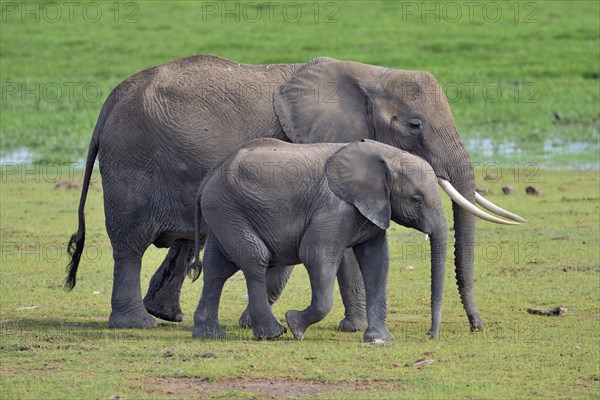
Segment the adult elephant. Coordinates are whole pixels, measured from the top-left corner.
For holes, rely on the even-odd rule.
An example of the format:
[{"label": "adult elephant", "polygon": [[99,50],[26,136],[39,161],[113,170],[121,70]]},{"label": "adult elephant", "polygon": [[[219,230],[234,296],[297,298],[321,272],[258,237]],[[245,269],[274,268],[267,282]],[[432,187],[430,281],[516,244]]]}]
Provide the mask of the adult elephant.
[{"label": "adult elephant", "polygon": [[[316,58],[304,64],[247,65],[208,55],[199,55],[178,60],[139,72],[117,86],[104,103],[90,143],[78,213],[79,227],[69,242],[70,261],[66,283],[67,290],[74,287],[85,238],[84,207],[94,161],[98,154],[103,185],[106,227],[113,248],[114,277],[109,326],[144,328],[157,326],[152,315],[168,320],[180,321],[179,293],[193,250],[195,195],[204,176],[226,156],[251,139],[269,137],[299,143],[326,142],[347,142],[369,138],[406,150],[427,160],[439,178],[450,183],[445,189],[453,194],[456,275],[460,294],[472,329],[482,329],[482,323],[476,306],[473,282],[473,256],[476,213],[499,222],[504,221],[482,212],[472,204],[476,199],[474,174],[469,156],[458,133],[447,101],[438,82],[430,73],[398,70],[326,58]],[[337,276],[347,314],[339,326],[344,330],[357,330],[365,326],[364,291],[358,266],[351,252],[346,252]],[[148,293],[142,302],[140,279],[142,255],[151,244],[171,248],[152,280]],[[277,298],[291,271],[290,267],[272,270],[267,280],[271,303]],[[517,221],[520,217],[488,204],[496,212]]]}]

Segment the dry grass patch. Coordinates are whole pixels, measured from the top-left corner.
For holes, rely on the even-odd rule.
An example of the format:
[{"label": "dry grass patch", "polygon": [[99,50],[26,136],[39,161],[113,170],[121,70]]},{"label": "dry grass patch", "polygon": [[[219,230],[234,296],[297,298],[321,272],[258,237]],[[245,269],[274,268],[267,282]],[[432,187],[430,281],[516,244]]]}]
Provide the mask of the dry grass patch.
[{"label": "dry grass patch", "polygon": [[332,394],[336,392],[353,393],[357,395],[367,392],[381,392],[402,390],[403,386],[397,381],[342,382],[332,383],[325,383],[320,381],[288,378],[272,378],[268,379],[258,378],[228,378],[212,381],[207,378],[159,378],[143,380],[143,384],[149,388],[162,394],[172,395],[179,398],[205,398],[212,397],[207,393],[214,392],[234,392],[241,397],[250,397],[260,395],[261,398],[272,398],[276,399],[289,398],[311,397],[327,393]]}]

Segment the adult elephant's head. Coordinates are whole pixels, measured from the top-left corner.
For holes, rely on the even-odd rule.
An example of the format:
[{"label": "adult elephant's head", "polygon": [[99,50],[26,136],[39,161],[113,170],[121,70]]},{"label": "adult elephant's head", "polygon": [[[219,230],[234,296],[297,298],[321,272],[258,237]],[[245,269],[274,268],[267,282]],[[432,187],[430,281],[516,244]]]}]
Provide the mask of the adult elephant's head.
[{"label": "adult elephant's head", "polygon": [[514,221],[525,222],[522,218],[499,208],[476,194],[474,174],[469,155],[457,131],[453,117],[441,86],[430,73],[398,70],[345,61],[325,60],[323,62],[307,66],[277,89],[274,94],[274,106],[283,130],[291,141],[298,143],[329,142],[348,142],[365,138],[370,138],[400,148],[423,158],[431,164],[441,185],[453,200],[453,211],[455,235],[455,262],[458,287],[472,330],[482,329],[482,323],[475,303],[473,269],[476,216],[499,223],[516,224],[488,214],[473,205],[476,201],[484,207]]}]

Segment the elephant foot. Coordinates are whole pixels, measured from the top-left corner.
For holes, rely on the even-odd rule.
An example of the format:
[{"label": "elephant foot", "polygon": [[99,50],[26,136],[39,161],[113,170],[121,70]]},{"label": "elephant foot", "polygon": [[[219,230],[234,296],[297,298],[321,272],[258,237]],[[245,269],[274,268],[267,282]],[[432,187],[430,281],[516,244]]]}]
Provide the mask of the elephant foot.
[{"label": "elephant foot", "polygon": [[383,341],[394,341],[395,337],[390,333],[386,326],[378,328],[374,328],[368,327],[364,334],[364,342]]},{"label": "elephant foot", "polygon": [[204,323],[202,324],[196,324],[193,330],[192,336],[195,338],[206,339],[225,339],[227,336],[225,332],[219,324],[209,323]]},{"label": "elephant foot", "polygon": [[302,340],[304,336],[305,330],[311,325],[307,323],[303,317],[303,312],[299,311],[291,310],[286,312],[285,316],[288,326],[296,339]]},{"label": "elephant foot", "polygon": [[366,317],[360,318],[350,317],[346,317],[340,321],[339,326],[340,331],[345,332],[355,332],[362,331],[366,329],[368,325]]},{"label": "elephant foot", "polygon": [[109,328],[154,328],[158,326],[156,320],[142,306],[131,311],[123,312],[113,310],[109,318]]},{"label": "elephant foot", "polygon": [[250,328],[252,327],[250,315],[248,306],[246,308],[239,319],[238,323],[240,327],[245,329]]},{"label": "elephant foot", "polygon": [[274,339],[282,335],[287,332],[287,329],[277,321],[274,321],[273,323],[257,326],[253,326],[253,332],[255,337],[260,340],[270,339]]},{"label": "elephant foot", "polygon": [[152,315],[156,317],[167,321],[176,322],[181,322],[183,319],[183,314],[180,307],[178,302],[170,302],[169,304],[165,304],[158,302],[154,299],[150,299],[148,294],[144,300],[144,305],[147,311]]}]

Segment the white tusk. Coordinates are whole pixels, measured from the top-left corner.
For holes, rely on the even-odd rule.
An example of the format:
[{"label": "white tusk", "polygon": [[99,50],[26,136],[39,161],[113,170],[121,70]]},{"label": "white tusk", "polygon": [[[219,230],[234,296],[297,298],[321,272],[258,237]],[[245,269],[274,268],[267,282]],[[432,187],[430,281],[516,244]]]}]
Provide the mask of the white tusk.
[{"label": "white tusk", "polygon": [[512,220],[525,223],[529,221],[515,214],[501,208],[485,198],[476,192],[475,197],[477,203],[486,209],[497,214],[497,215],[505,217]]},{"label": "white tusk", "polygon": [[438,177],[438,183],[451,199],[460,206],[467,211],[476,216],[484,220],[500,224],[511,225],[519,225],[519,222],[507,221],[502,219],[488,214],[478,208],[461,195],[448,181]]}]

